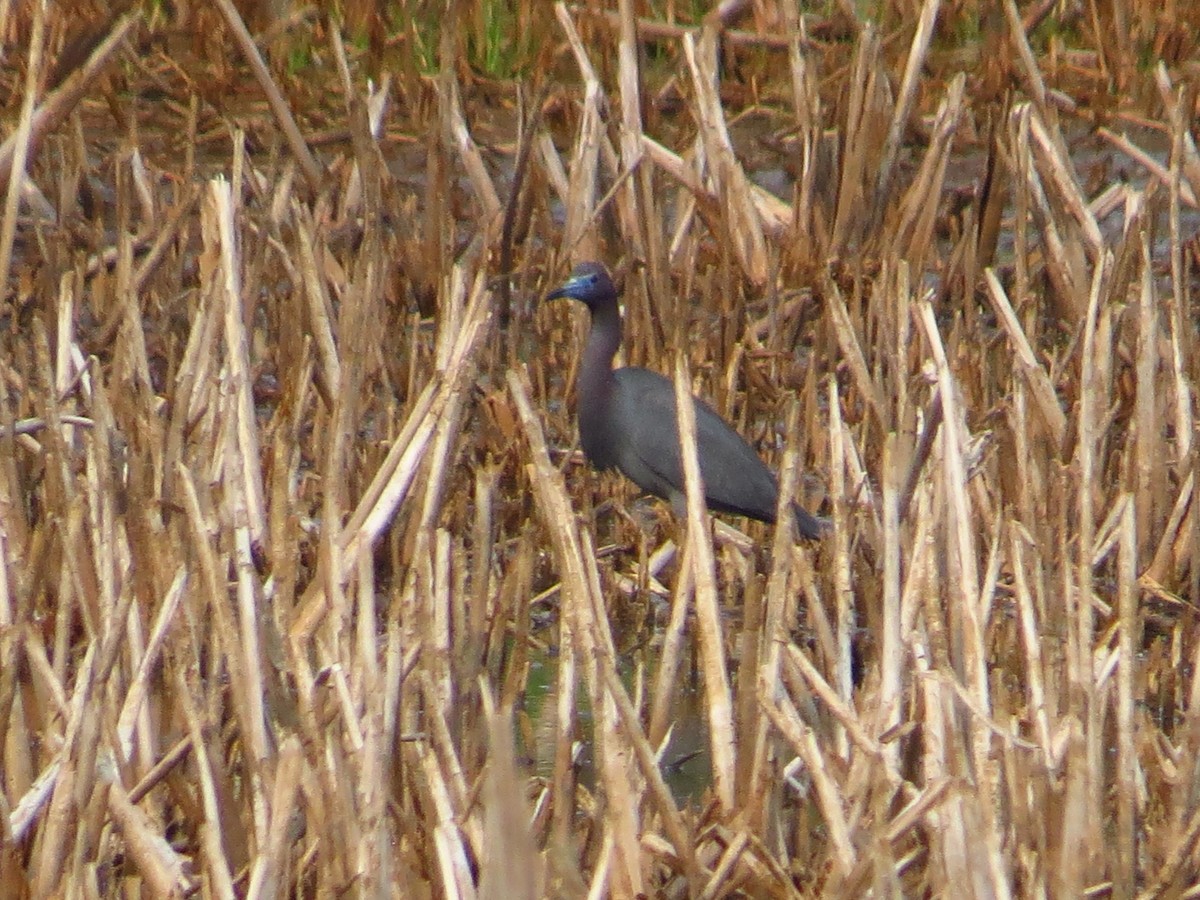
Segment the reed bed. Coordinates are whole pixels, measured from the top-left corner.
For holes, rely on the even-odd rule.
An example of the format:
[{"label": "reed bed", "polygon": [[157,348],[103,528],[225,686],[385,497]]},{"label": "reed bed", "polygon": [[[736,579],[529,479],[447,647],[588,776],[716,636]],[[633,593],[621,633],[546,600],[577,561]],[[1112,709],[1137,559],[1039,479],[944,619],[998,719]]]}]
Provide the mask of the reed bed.
[{"label": "reed bed", "polygon": [[[1200,364],[1192,296],[1197,274],[1196,10],[1132,0],[1103,4],[884,4],[873,22],[846,3],[800,18],[793,3],[726,4],[695,23],[631,5],[423,4],[256,22],[221,0],[211,6],[105,12],[33,2],[0,10],[6,91],[0,274],[0,886],[2,896],[791,897],[1194,897],[1200,874],[1200,524],[1192,499],[1200,456],[1195,390]],[[583,314],[539,297],[580,258],[609,260],[624,285],[627,360],[674,375],[678,391],[704,394],[780,469],[784,493],[823,507],[834,528],[820,544],[796,544],[788,528],[706,518],[692,470],[686,522],[582,464],[571,413]],[[700,735],[699,781],[678,782],[686,732]],[[772,192],[759,183],[766,151],[789,188]],[[520,78],[479,74],[509,52]]]}]

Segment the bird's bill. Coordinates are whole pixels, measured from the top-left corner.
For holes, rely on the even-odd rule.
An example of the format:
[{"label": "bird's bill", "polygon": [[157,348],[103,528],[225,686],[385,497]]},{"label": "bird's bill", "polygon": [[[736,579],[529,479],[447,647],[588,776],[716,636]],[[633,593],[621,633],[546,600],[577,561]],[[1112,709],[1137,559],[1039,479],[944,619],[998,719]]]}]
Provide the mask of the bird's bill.
[{"label": "bird's bill", "polygon": [[547,294],[544,301],[549,301],[561,298],[574,298],[577,290],[581,285],[582,278],[579,276],[572,276],[560,286]]}]

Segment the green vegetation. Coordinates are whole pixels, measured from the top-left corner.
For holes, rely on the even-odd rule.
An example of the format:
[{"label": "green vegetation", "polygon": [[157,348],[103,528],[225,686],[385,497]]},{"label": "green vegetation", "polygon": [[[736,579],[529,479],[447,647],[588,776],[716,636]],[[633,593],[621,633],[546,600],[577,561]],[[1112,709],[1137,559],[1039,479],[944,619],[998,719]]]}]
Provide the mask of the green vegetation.
[{"label": "green vegetation", "polygon": [[478,26],[472,30],[473,40],[469,43],[468,56],[475,68],[490,77],[506,79],[518,75],[519,57],[516,41],[516,18],[512,0],[482,0],[475,7]]}]

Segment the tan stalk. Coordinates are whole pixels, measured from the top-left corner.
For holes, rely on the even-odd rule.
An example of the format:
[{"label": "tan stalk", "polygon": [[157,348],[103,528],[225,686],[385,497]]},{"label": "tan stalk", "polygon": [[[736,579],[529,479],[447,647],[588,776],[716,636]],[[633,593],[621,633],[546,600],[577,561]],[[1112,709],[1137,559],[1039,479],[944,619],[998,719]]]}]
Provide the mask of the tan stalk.
[{"label": "tan stalk", "polygon": [[690,34],[683,37],[683,49],[692,79],[699,129],[698,142],[702,144],[724,217],[726,234],[732,243],[740,265],[747,278],[756,285],[764,284],[767,276],[766,250],[760,221],[752,203],[745,173],[735,157],[717,92],[716,35],[704,32],[698,49]]},{"label": "tan stalk", "polygon": [[[924,0],[916,24],[897,97],[881,154],[881,159],[875,182],[872,203],[875,219],[880,216],[889,193],[898,151],[914,105],[921,70],[925,64],[941,4],[939,0]],[[949,96],[960,95],[959,102],[948,101],[948,105],[954,112],[952,118],[957,119],[957,108],[961,102],[963,76],[961,74],[953,80]]]},{"label": "tan stalk", "polygon": [[679,355],[675,368],[675,397],[686,489],[688,543],[693,564],[698,639],[703,672],[716,796],[726,810],[733,810],[737,751],[732,718],[732,701],[729,687],[710,533],[707,527],[707,513],[696,448],[695,414],[691,398],[691,384],[685,356]]}]

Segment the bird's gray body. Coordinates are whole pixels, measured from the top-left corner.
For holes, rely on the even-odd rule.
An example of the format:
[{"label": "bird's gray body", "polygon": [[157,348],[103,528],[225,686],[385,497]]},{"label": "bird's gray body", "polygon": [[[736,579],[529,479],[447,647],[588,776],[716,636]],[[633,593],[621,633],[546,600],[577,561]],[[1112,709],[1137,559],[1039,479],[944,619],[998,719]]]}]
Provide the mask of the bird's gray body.
[{"label": "bird's gray body", "polygon": [[[547,298],[569,297],[587,304],[593,321],[580,366],[577,410],[582,446],[591,464],[600,470],[616,468],[642,489],[669,501],[678,514],[686,509],[684,478],[673,383],[659,373],[632,366],[613,371],[612,362],[621,342],[621,324],[616,290],[604,267],[597,263],[582,263],[563,286],[549,294]],[[779,491],[775,476],[746,441],[704,402],[694,397],[697,454],[709,510],[743,516],[774,524]],[[791,503],[799,533],[813,540],[826,530],[823,522]]]},{"label": "bird's gray body", "polygon": [[[594,413],[580,418],[581,440],[585,453],[597,468],[616,468],[644,490],[669,501],[677,512],[685,508],[684,476],[674,389],[672,382],[657,372],[628,366],[612,373],[612,384],[607,397],[588,397],[581,393],[579,402]],[[774,522],[778,489],[775,478],[748,443],[703,401],[694,398],[697,455],[710,511],[741,515],[763,521]],[[608,435],[623,434],[621,440],[611,441]]]}]

